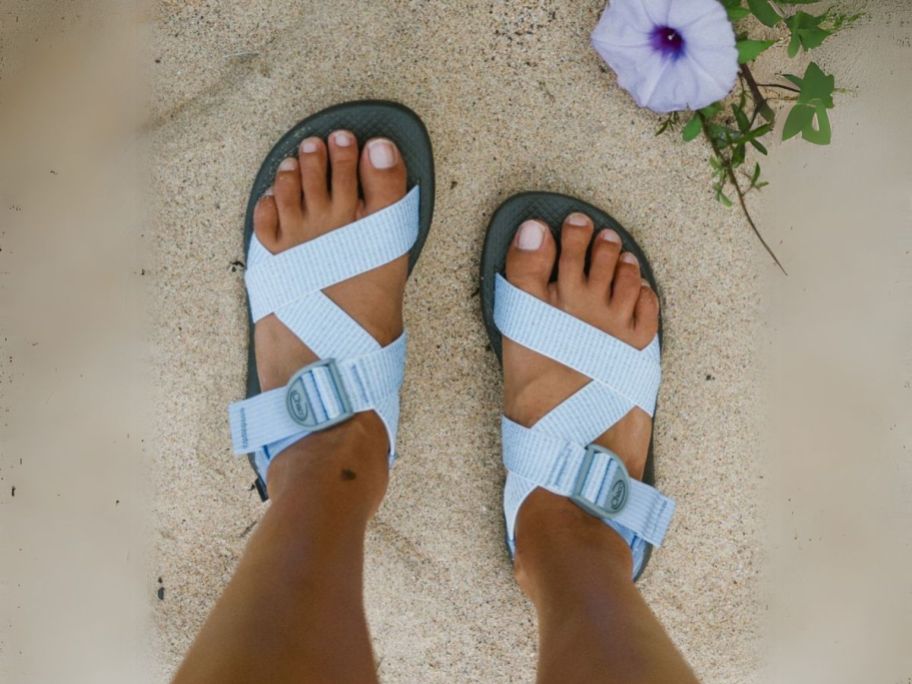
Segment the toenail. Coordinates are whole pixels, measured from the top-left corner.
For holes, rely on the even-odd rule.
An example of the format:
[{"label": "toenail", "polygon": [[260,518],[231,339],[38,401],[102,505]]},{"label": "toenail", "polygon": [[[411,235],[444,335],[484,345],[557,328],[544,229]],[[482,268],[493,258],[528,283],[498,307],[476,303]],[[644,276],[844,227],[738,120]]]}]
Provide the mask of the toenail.
[{"label": "toenail", "polygon": [[529,251],[534,251],[540,248],[542,244],[544,236],[544,227],[541,223],[531,220],[522,223],[519,230],[516,244],[520,250]]},{"label": "toenail", "polygon": [[601,239],[617,244],[621,244],[621,239],[618,233],[612,229],[609,228],[602,231],[600,235]]},{"label": "toenail", "polygon": [[394,166],[396,162],[396,152],[394,146],[388,140],[374,140],[368,146],[368,156],[373,167],[377,169],[388,169]]},{"label": "toenail", "polygon": [[273,196],[274,192],[273,187],[271,186],[264,191],[263,196],[265,197],[269,196]]},{"label": "toenail", "polygon": [[307,139],[301,142],[300,148],[301,152],[305,154],[311,154],[317,152],[318,148],[318,145],[316,141],[312,139]]},{"label": "toenail", "polygon": [[651,288],[651,287],[648,281],[644,278],[641,279],[641,284],[642,286],[647,288]]},{"label": "toenail", "polygon": [[574,212],[567,216],[566,221],[570,225],[582,227],[588,226],[590,222],[588,217],[584,214],[579,212]]},{"label": "toenail", "polygon": [[349,133],[345,132],[340,131],[333,134],[333,140],[336,145],[340,147],[349,147],[353,142],[353,138]]},{"label": "toenail", "polygon": [[620,256],[620,260],[626,263],[637,265],[638,263],[638,259],[632,253],[626,252]]},{"label": "toenail", "polygon": [[294,171],[297,167],[297,161],[294,157],[290,157],[285,159],[280,163],[279,167],[279,171]]}]

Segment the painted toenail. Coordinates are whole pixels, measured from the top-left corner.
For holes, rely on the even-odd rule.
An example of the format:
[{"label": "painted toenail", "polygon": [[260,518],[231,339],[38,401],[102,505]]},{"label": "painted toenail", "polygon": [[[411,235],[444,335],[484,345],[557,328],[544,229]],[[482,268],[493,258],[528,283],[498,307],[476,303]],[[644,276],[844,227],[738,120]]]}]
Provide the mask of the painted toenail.
[{"label": "painted toenail", "polygon": [[295,170],[297,167],[297,161],[294,157],[290,157],[283,160],[278,167],[280,171],[286,172]]},{"label": "painted toenail", "polygon": [[574,212],[567,216],[566,222],[571,225],[580,227],[584,227],[589,225],[589,218],[585,214],[578,212]]},{"label": "painted toenail", "polygon": [[534,251],[539,249],[543,243],[544,233],[544,226],[539,222],[530,220],[521,224],[518,234],[516,246],[521,250],[528,251]]},{"label": "painted toenail", "polygon": [[368,156],[373,167],[377,169],[388,169],[394,166],[396,162],[396,154],[394,146],[388,140],[375,140],[370,143],[368,147]]},{"label": "painted toenail", "polygon": [[600,235],[601,239],[617,244],[621,244],[621,239],[618,233],[612,229],[609,228],[602,231]]},{"label": "painted toenail", "polygon": [[349,134],[345,132],[339,131],[341,132],[336,132],[333,136],[334,143],[340,147],[349,147],[353,142],[353,137]]},{"label": "painted toenail", "polygon": [[311,154],[317,152],[318,148],[317,142],[311,139],[307,139],[301,142],[300,148],[301,152],[305,154]]},{"label": "painted toenail", "polygon": [[620,256],[620,260],[626,263],[637,265],[638,264],[638,260],[632,253],[626,252]]}]

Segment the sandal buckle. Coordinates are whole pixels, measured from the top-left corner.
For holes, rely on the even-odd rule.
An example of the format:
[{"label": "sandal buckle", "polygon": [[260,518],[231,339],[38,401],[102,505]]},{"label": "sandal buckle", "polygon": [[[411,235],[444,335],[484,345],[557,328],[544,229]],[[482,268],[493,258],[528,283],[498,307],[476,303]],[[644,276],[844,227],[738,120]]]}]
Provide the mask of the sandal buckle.
[{"label": "sandal buckle", "polygon": [[[286,406],[289,414],[293,421],[311,431],[323,430],[350,419],[354,414],[351,401],[334,358],[319,360],[302,368],[290,378],[286,391]],[[335,406],[327,407],[325,399],[335,399]]]},{"label": "sandal buckle", "polygon": [[[626,506],[630,491],[630,478],[622,460],[615,454],[609,450],[594,444],[587,446],[569,499],[594,517],[611,519],[620,514]],[[595,499],[587,498],[583,493],[587,488],[587,484],[597,459],[605,461]]]}]

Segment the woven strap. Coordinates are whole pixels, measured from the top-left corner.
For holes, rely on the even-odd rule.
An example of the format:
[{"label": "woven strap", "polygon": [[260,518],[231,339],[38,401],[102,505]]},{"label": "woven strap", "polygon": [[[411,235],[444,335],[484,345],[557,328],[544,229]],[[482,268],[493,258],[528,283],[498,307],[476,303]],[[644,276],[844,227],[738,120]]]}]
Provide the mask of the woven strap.
[{"label": "woven strap", "polygon": [[504,460],[508,473],[504,504],[509,544],[514,548],[516,515],[524,499],[538,487],[569,497],[619,531],[634,551],[636,572],[644,556],[646,544],[661,545],[674,511],[675,503],[650,486],[628,477],[621,460],[610,451],[590,444],[635,407],[653,416],[661,376],[659,343],[657,336],[644,350],[637,349],[523,291],[498,274],[495,285],[494,323],[505,337],[590,377],[590,382],[539,420],[531,429],[503,417],[502,425]]},{"label": "woven strap", "polygon": [[306,435],[348,419],[355,413],[372,410],[378,413],[388,432],[390,465],[394,462],[399,410],[398,395],[404,373],[406,334],[384,348],[321,290],[399,258],[410,250],[418,236],[420,191],[417,185],[397,203],[348,225],[273,256],[254,235],[251,240],[245,277],[253,323],[272,314],[321,359],[297,372],[285,387],[274,389],[229,405],[229,419],[233,448],[236,454],[253,453],[258,472],[264,480],[269,463],[277,454]]}]

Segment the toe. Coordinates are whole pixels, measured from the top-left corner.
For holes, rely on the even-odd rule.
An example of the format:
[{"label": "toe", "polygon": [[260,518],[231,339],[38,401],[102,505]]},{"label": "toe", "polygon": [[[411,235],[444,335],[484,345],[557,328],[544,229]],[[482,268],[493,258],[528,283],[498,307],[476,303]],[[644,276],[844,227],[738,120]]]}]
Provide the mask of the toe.
[{"label": "toe", "polygon": [[404,196],[406,189],[406,171],[404,162],[395,144],[385,138],[376,138],[367,142],[362,153],[359,169],[363,191],[366,213],[372,213],[392,204]]},{"label": "toe", "polygon": [[527,220],[520,225],[513,239],[507,255],[506,264],[506,277],[511,283],[529,293],[546,301],[550,300],[549,291],[549,281],[553,271],[556,254],[556,245],[550,229],[543,222],[536,220]]},{"label": "toe", "polygon": [[332,133],[329,137],[329,152],[331,164],[331,200],[334,212],[354,216],[358,206],[358,153],[357,140],[352,132],[344,130],[340,130]]},{"label": "toe", "polygon": [[618,260],[613,281],[610,308],[622,319],[632,319],[634,310],[641,288],[641,279],[638,260],[631,252],[623,252]]},{"label": "toe", "polygon": [[610,296],[611,286],[622,244],[621,239],[617,232],[609,228],[599,232],[593,244],[589,275],[589,285],[603,295],[606,299]]},{"label": "toe", "polygon": [[593,223],[589,217],[579,212],[575,212],[568,215],[564,221],[561,232],[561,251],[558,268],[558,288],[562,295],[578,291],[585,281],[584,271],[586,256],[593,233]]},{"label": "toe", "polygon": [[327,152],[325,143],[319,137],[311,137],[303,140],[299,146],[299,156],[301,176],[300,182],[303,189],[305,212],[324,212],[329,205],[329,196],[327,184]]},{"label": "toe", "polygon": [[275,252],[279,247],[279,223],[277,207],[273,197],[273,191],[271,187],[260,198],[255,207],[253,217],[254,231],[260,243],[269,250]]},{"label": "toe", "polygon": [[280,231],[292,230],[301,225],[303,216],[302,205],[302,188],[298,160],[292,156],[283,160],[279,166],[274,183],[274,199],[277,207],[280,226]]},{"label": "toe", "polygon": [[659,298],[644,278],[641,282],[640,293],[635,306],[634,321],[637,336],[646,344],[653,339],[658,330]]}]

